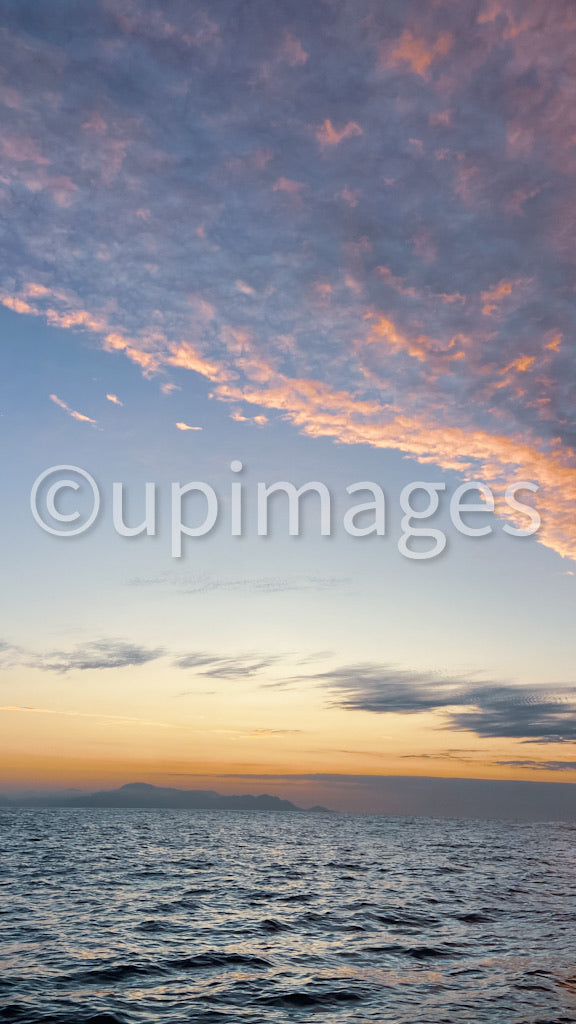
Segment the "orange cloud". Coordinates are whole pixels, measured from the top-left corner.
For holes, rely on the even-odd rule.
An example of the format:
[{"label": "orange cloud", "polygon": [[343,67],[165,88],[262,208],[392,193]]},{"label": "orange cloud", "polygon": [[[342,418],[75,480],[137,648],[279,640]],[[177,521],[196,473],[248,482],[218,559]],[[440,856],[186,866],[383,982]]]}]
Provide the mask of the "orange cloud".
[{"label": "orange cloud", "polygon": [[532,367],[535,361],[535,356],[522,356],[514,361],[511,365],[511,367],[519,372],[525,372]]},{"label": "orange cloud", "polygon": [[553,351],[559,351],[562,341],[562,336],[560,333],[556,333],[550,342],[545,345],[546,349]]},{"label": "orange cloud", "polygon": [[110,393],[105,395],[108,401],[114,404],[119,406],[123,406],[123,402],[114,394]]},{"label": "orange cloud", "polygon": [[141,367],[145,373],[153,373],[157,371],[162,362],[159,353],[146,350],[140,346],[136,340],[128,339],[119,333],[115,332],[110,332],[105,336],[104,343],[105,350],[110,351],[122,351],[129,359]]},{"label": "orange cloud", "polygon": [[438,293],[435,297],[439,299],[444,303],[448,304],[452,304],[456,303],[465,304],[466,302],[466,296],[460,293]]},{"label": "orange cloud", "polygon": [[95,426],[97,425],[97,421],[73,409],[67,405],[68,404],[54,394],[50,394],[50,399],[57,405],[73,418],[78,421],[87,422]]},{"label": "orange cloud", "polygon": [[395,48],[389,52],[385,60],[386,66],[395,67],[406,62],[414,73],[424,78],[428,77],[427,73],[432,63],[439,57],[445,56],[451,49],[453,44],[453,36],[449,33],[441,33],[433,45],[429,45],[426,40],[417,37],[409,30],[404,30]]},{"label": "orange cloud", "polygon": [[32,282],[25,285],[23,289],[24,293],[29,296],[34,298],[48,296],[50,293],[49,289],[42,285]]},{"label": "orange cloud", "polygon": [[237,422],[240,422],[254,424],[261,427],[268,423],[268,417],[262,414],[251,417],[243,415],[239,412],[233,412],[230,418]]},{"label": "orange cloud", "polygon": [[170,365],[188,369],[200,374],[211,381],[224,381],[228,379],[229,375],[219,364],[207,360],[201,357],[194,347],[188,343],[170,345],[170,354],[167,361]]},{"label": "orange cloud", "polygon": [[380,265],[377,269],[378,274],[384,279],[385,283],[391,287],[399,294],[414,298],[419,297],[420,293],[415,287],[405,284],[404,280],[394,275],[388,267]]},{"label": "orange cloud", "polygon": [[445,304],[451,305],[456,303],[464,305],[466,302],[466,296],[460,293],[436,293],[427,288],[419,289],[407,283],[405,279],[394,275],[388,266],[380,266],[376,268],[377,272],[384,280],[386,284],[399,294],[416,299],[422,299],[429,298],[434,300],[438,300]]},{"label": "orange cloud", "polygon": [[412,357],[423,363],[428,363],[434,374],[435,361],[439,358],[451,360],[463,357],[460,348],[463,339],[461,335],[454,335],[447,341],[432,338],[424,334],[412,337],[400,331],[389,318],[375,314],[369,314],[368,319],[376,319],[366,338],[366,345],[386,345],[387,350],[406,352]]},{"label": "orange cloud", "polygon": [[363,129],[354,121],[350,121],[340,129],[336,129],[330,119],[326,119],[322,126],[318,127],[315,132],[317,140],[322,147],[339,145],[345,139],[363,134]]},{"label": "orange cloud", "polygon": [[11,296],[4,296],[1,300],[3,305],[7,308],[15,312],[23,314],[35,314],[35,310],[27,303],[17,297]]},{"label": "orange cloud", "polygon": [[106,329],[106,325],[104,321],[90,315],[87,311],[81,310],[63,314],[58,313],[55,309],[50,308],[44,311],[47,320],[51,325],[66,328],[85,328],[96,333],[101,333]]},{"label": "orange cloud", "polygon": [[[518,397],[523,397],[525,393],[518,383],[518,374],[527,372],[532,367],[535,362],[535,356],[521,356],[511,362],[499,372],[504,379],[494,385],[494,390],[510,387],[514,389]],[[546,403],[549,400],[545,398],[539,401]]]},{"label": "orange cloud", "polygon": [[576,501],[576,471],[574,467],[574,452],[557,450],[543,451],[519,437],[510,437],[482,430],[467,430],[461,427],[439,426],[436,420],[422,415],[398,415],[386,420],[386,409],[379,403],[360,400],[352,393],[331,390],[321,382],[310,380],[293,380],[278,376],[273,386],[260,388],[252,386],[224,386],[218,389],[219,397],[229,400],[241,400],[266,408],[279,410],[306,434],[315,437],[331,437],[344,444],[368,444],[377,448],[399,450],[422,464],[431,464],[472,476],[472,472],[495,485],[517,479],[533,480],[539,484],[538,507],[542,510],[543,523],[537,535],[538,541],[565,557],[576,559],[576,523],[573,512]]},{"label": "orange cloud", "polygon": [[486,291],[481,293],[481,299],[483,303],[482,311],[483,315],[488,316],[492,315],[498,310],[500,301],[512,295],[514,290],[528,284],[530,280],[520,279],[516,280],[503,280],[497,285]]},{"label": "orange cloud", "polygon": [[181,431],[202,431],[203,429],[202,427],[189,425],[186,423],[181,421],[175,423],[176,428]]}]

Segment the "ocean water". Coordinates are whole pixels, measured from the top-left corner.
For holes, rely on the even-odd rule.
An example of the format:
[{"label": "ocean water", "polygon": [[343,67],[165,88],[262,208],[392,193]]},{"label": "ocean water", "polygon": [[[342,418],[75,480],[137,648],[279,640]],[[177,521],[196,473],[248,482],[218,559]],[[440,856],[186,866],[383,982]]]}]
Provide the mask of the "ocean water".
[{"label": "ocean water", "polygon": [[147,810],[1,810],[1,955],[0,1020],[38,1024],[157,1024],[316,1021],[332,1024],[371,1022],[402,1024],[526,1024],[576,1022],[576,827],[568,824],[525,824],[312,814]]}]

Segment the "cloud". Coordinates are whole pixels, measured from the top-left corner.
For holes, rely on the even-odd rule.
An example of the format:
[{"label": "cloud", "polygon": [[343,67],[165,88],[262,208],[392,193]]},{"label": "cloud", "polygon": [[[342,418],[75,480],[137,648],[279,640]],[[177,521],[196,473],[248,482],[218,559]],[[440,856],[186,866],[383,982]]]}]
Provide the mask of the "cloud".
[{"label": "cloud", "polygon": [[280,178],[272,185],[273,191],[283,191],[293,195],[299,195],[300,191],[305,187],[304,183],[295,181],[285,178]]},{"label": "cloud", "polygon": [[184,422],[176,422],[175,426],[176,426],[178,430],[183,431],[201,431],[203,428],[199,426],[195,426],[189,425]]},{"label": "cloud", "polygon": [[3,640],[0,640],[0,666],[2,669],[14,667],[21,663],[24,655],[23,649],[15,645]]},{"label": "cloud", "polygon": [[398,451],[418,462],[503,483],[510,475],[538,481],[544,524],[536,539],[565,557],[576,557],[576,438],[572,382],[576,373],[573,240],[576,229],[576,97],[572,69],[576,23],[573,7],[539,0],[508,0],[498,7],[474,1],[399,6],[388,20],[374,0],[328,6],[321,16],[293,0],[272,15],[267,0],[254,0],[251,18],[238,19],[235,4],[209,11],[194,1],[160,10],[146,0],[107,1],[93,12],[89,34],[82,4],[31,39],[24,5],[9,4],[0,43],[4,153],[0,205],[10,247],[10,272],[5,275],[0,300],[12,313],[40,317],[54,327],[92,336],[110,354],[123,355],[164,390],[184,385],[183,369],[202,376],[210,396],[255,419],[273,411],[310,436]]},{"label": "cloud", "polygon": [[539,761],[527,759],[528,760],[504,760],[495,762],[499,766],[524,768],[532,770],[551,771],[556,771],[560,772],[567,771],[576,771],[576,760],[569,760],[563,761],[557,760]]},{"label": "cloud", "polygon": [[263,414],[261,414],[254,416],[246,416],[241,413],[236,411],[231,414],[230,418],[237,422],[247,423],[261,427],[265,426],[268,421],[268,417]]},{"label": "cloud", "polygon": [[223,591],[259,594],[286,593],[308,591],[321,591],[344,587],[351,581],[345,577],[306,575],[297,575],[285,577],[273,577],[220,578],[207,575],[198,575],[184,572],[176,573],[167,572],[145,577],[133,577],[127,581],[129,586],[157,586],[174,588],[183,594],[204,594],[212,592]]},{"label": "cloud", "polygon": [[467,756],[476,752],[469,750],[448,750],[446,751],[438,751],[433,753],[407,754],[401,755],[401,759],[426,760],[431,760],[435,761],[440,760],[453,761],[463,763],[472,763],[477,762],[478,758]]},{"label": "cloud", "polygon": [[292,68],[306,63],[309,56],[304,49],[300,40],[287,30],[284,33],[283,43],[280,52],[281,56]]},{"label": "cloud", "polygon": [[210,53],[213,49],[218,49],[221,43],[219,25],[204,11],[195,7],[189,11],[183,10],[184,21],[172,22],[161,9],[155,9],[149,5],[140,3],[136,0],[123,0],[120,5],[113,0],[103,0],[102,6],[117,22],[121,30],[127,35],[155,43],[170,43],[178,50],[187,50],[201,47]]},{"label": "cloud", "polygon": [[70,650],[39,652],[17,646],[4,641],[0,641],[0,664],[3,669],[21,666],[46,672],[65,674],[71,671],[108,670],[143,666],[163,656],[166,652],[161,648],[152,648],[130,642],[114,639],[99,639],[78,645]]},{"label": "cloud", "polygon": [[471,732],[482,738],[514,738],[539,742],[576,743],[576,688],[568,686],[550,686],[532,687],[492,681],[473,682],[469,679],[437,675],[431,672],[415,672],[378,664],[367,663],[348,666],[307,677],[332,693],[331,705],[350,711],[361,711],[379,714],[415,715],[425,713],[442,712],[448,729]]},{"label": "cloud", "polygon": [[178,657],[173,664],[180,669],[191,669],[198,670],[197,674],[207,677],[224,679],[249,678],[257,675],[262,671],[276,664],[280,658],[272,656],[248,654],[233,656],[224,656],[201,652],[196,652]]},{"label": "cloud", "polygon": [[317,128],[315,133],[318,141],[322,147],[329,147],[338,146],[343,140],[362,135],[364,131],[359,124],[354,121],[350,121],[338,129],[333,125],[331,120],[326,119],[322,125]]},{"label": "cloud", "polygon": [[266,82],[268,86],[279,83],[286,72],[300,67],[308,61],[309,55],[305,50],[300,39],[285,27],[281,41],[275,52],[264,60],[257,74],[257,78]]},{"label": "cloud", "polygon": [[396,67],[407,64],[414,73],[426,79],[431,65],[436,59],[446,55],[453,46],[453,36],[447,32],[442,33],[431,45],[425,39],[416,37],[411,30],[406,29],[402,34],[400,38],[384,58],[385,66]]},{"label": "cloud", "polygon": [[106,396],[107,400],[113,404],[120,406],[124,404],[115,394],[109,393]]},{"label": "cloud", "polygon": [[520,280],[513,281],[507,280],[502,280],[499,284],[481,293],[482,307],[482,313],[486,316],[491,316],[499,310],[500,303],[505,299],[512,297],[513,293],[524,286],[527,286],[532,282]]},{"label": "cloud", "polygon": [[119,640],[97,640],[79,645],[69,652],[53,652],[45,655],[33,657],[31,663],[33,667],[62,674],[72,671],[115,669],[146,664],[162,656],[164,652],[161,648],[154,649]]},{"label": "cloud", "polygon": [[89,423],[95,426],[97,425],[97,421],[71,408],[61,399],[56,394],[52,394],[49,396],[52,401],[67,413],[74,419],[83,422]]}]

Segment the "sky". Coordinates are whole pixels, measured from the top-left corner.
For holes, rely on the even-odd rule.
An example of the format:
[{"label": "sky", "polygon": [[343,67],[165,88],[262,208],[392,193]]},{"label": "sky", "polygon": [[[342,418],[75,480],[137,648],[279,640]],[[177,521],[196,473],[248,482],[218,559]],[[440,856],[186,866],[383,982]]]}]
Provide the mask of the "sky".
[{"label": "sky", "polygon": [[[492,780],[498,812],[513,810],[527,782],[576,784],[576,534],[575,381],[576,11],[568,0],[313,1],[88,0],[85,4],[0,0],[0,204],[2,219],[0,430],[2,453],[0,640],[0,792],[110,787],[133,781],[278,795],[347,810],[402,810],[407,776],[423,807],[450,809],[453,779]],[[301,498],[298,535],[290,535],[287,494],[270,495],[266,536],[257,494],[277,482],[317,486]],[[476,781],[468,786],[471,813],[487,808]],[[477,484],[460,499],[481,511],[450,512],[464,484]],[[93,503],[92,481],[101,501],[97,516],[85,530]]]}]

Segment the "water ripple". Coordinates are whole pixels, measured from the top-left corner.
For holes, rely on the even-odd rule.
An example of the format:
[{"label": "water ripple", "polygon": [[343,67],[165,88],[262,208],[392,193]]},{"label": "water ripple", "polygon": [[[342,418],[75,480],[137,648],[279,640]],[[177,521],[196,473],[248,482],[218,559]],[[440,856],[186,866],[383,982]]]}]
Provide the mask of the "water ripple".
[{"label": "water ripple", "polygon": [[3,893],[0,998],[0,1020],[17,1024],[279,1024],[317,1020],[337,1024],[576,1024],[576,861],[573,826],[562,824],[497,823],[239,812],[3,809],[0,813],[0,886]]}]

